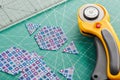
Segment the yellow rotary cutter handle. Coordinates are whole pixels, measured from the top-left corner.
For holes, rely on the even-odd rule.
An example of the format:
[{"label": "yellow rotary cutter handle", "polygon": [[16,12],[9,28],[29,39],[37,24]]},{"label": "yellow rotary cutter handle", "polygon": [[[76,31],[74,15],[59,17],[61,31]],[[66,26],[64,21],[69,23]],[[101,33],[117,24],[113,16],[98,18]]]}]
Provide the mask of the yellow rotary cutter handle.
[{"label": "yellow rotary cutter handle", "polygon": [[94,80],[109,80],[107,79],[114,80],[120,80],[120,56],[119,58],[120,54],[120,47],[119,47],[120,45],[119,40],[116,34],[109,21],[110,21],[110,19],[109,15],[107,11],[102,5],[96,4],[85,4],[87,5],[83,5],[78,11],[78,23],[81,33],[87,36],[87,35],[91,35],[95,36],[95,41],[97,49],[97,59],[96,66],[92,75],[91,79]]}]

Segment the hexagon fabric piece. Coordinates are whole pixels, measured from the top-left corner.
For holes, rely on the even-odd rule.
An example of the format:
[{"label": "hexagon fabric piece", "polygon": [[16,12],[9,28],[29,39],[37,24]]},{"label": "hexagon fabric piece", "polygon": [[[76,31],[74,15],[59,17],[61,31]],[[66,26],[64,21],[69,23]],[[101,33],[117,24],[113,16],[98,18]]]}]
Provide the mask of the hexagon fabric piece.
[{"label": "hexagon fabric piece", "polygon": [[46,27],[47,26],[43,27],[35,36],[35,39],[38,45],[41,49],[50,50],[58,50],[67,40],[67,38],[65,34],[61,28],[59,27],[54,27],[48,26]]},{"label": "hexagon fabric piece", "polygon": [[19,78],[19,80],[60,80],[58,76],[52,71],[51,70],[46,64],[43,59],[41,59],[37,57],[32,59],[28,61],[27,62],[28,66],[27,66],[23,69],[21,74]]},{"label": "hexagon fabric piece", "polygon": [[76,47],[75,46],[74,42],[72,40],[71,43],[62,51],[64,52],[74,54],[78,54],[79,53]]},{"label": "hexagon fabric piece", "polygon": [[68,68],[60,70],[60,74],[62,74],[65,78],[66,76],[67,80],[72,80],[73,75],[74,71],[74,67],[69,67],[71,68]]},{"label": "hexagon fabric piece", "polygon": [[26,26],[27,29],[30,35],[32,35],[40,26],[40,24],[27,23]]}]

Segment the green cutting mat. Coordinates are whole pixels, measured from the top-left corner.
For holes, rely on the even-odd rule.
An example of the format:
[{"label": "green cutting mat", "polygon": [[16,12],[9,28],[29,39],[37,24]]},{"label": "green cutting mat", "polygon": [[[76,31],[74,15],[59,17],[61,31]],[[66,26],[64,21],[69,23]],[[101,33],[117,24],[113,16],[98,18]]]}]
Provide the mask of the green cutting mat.
[{"label": "green cutting mat", "polygon": [[[73,80],[90,80],[90,77],[95,65],[96,59],[96,49],[95,47],[93,38],[88,38],[81,35],[78,28],[77,19],[77,9],[84,4],[89,3],[99,3],[105,6],[110,14],[111,18],[111,22],[114,27],[115,30],[119,37],[120,37],[120,1],[118,0],[71,0],[63,4],[53,8],[47,11],[37,15],[12,27],[8,29],[1,32],[0,33],[0,52],[1,52],[8,48],[12,46],[21,47],[19,48],[25,49],[31,51],[35,51],[39,53],[37,54],[44,56],[44,60],[45,60],[47,65],[51,67],[54,72],[59,76],[61,80],[67,80],[57,72],[60,70],[61,69],[70,67],[74,65],[75,67],[75,71],[73,76]],[[61,26],[66,34],[68,38],[68,39],[67,43],[63,46],[62,46],[60,50],[56,51],[52,51],[40,50],[35,41],[33,37],[35,35],[30,36],[29,35],[25,27],[25,23],[27,23],[28,22],[39,23],[42,25],[39,29],[46,25],[55,26]],[[62,51],[70,42],[70,41],[74,41],[79,53],[78,55],[67,54],[63,54]],[[17,80],[17,79],[19,75],[15,76],[12,76],[2,72],[0,72],[0,80]],[[36,33],[33,34],[35,34],[39,31],[37,29]]]}]

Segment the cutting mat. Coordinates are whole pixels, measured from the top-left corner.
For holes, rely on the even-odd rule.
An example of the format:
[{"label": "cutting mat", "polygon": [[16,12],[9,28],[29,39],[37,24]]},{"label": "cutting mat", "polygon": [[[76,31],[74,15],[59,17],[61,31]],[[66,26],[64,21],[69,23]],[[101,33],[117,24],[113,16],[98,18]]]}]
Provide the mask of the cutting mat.
[{"label": "cutting mat", "polygon": [[[69,0],[69,1],[63,4],[53,8],[49,10],[35,16],[22,22],[17,24],[12,27],[1,32],[0,33],[0,53],[11,46],[14,46],[22,48],[31,51],[35,51],[39,53],[37,54],[44,56],[44,60],[45,60],[47,65],[51,67],[54,72],[59,76],[61,80],[67,80],[57,72],[60,71],[58,70],[65,68],[70,67],[74,65],[75,67],[75,71],[73,76],[73,80],[90,80],[90,77],[93,70],[95,66],[96,60],[96,49],[94,43],[94,41],[92,37],[90,38],[84,37],[79,31],[77,21],[77,9],[84,4],[89,3],[99,3],[105,6],[110,14],[111,18],[111,22],[114,27],[115,30],[119,37],[120,37],[120,27],[119,29],[120,23],[120,18],[119,20],[120,14],[120,10],[119,12],[120,6],[120,1],[118,0],[76,0]],[[66,34],[68,38],[68,39],[67,43],[63,46],[62,46],[60,50],[54,51],[52,51],[40,50],[37,45],[33,37],[35,35],[29,36],[24,24],[28,22],[39,23],[41,24],[40,30],[43,26],[47,25],[56,26],[61,26]],[[70,42],[70,41],[74,41],[79,53],[78,55],[67,54],[63,54],[62,51]],[[13,76],[0,72],[0,80],[17,80],[17,79],[19,75],[15,76]],[[39,31],[37,31],[33,34],[35,34]]]}]

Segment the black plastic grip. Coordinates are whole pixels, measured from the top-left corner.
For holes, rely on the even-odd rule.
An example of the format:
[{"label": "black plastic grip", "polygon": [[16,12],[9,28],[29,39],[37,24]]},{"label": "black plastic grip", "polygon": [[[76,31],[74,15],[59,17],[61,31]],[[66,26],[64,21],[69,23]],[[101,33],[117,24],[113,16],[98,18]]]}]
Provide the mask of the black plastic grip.
[{"label": "black plastic grip", "polygon": [[112,75],[117,75],[119,72],[119,52],[117,44],[114,39],[110,32],[106,29],[103,29],[102,31],[102,35],[105,42],[107,46],[110,60],[110,71]]},{"label": "black plastic grip", "polygon": [[100,38],[99,40],[96,36],[95,39],[95,43],[97,50],[97,57],[96,66],[92,75],[91,80],[108,80],[107,75],[107,63],[105,51],[104,47],[101,41],[100,42]]}]

